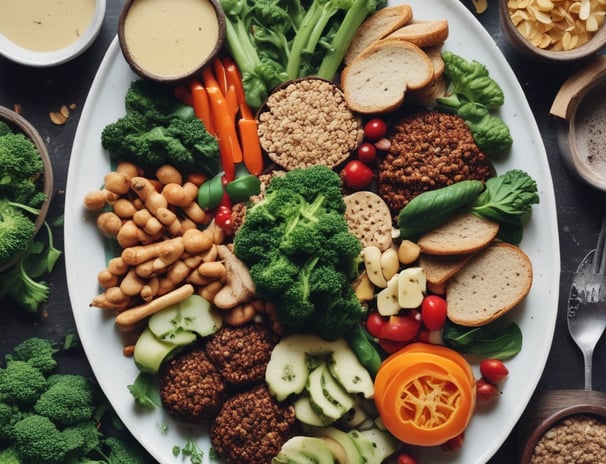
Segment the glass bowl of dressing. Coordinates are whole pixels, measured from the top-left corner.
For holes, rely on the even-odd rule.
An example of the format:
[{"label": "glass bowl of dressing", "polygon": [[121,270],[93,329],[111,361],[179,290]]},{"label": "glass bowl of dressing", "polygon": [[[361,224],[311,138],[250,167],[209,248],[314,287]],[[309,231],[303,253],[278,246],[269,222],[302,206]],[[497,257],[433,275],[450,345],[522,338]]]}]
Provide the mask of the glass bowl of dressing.
[{"label": "glass bowl of dressing", "polygon": [[47,67],[61,64],[71,60],[86,50],[97,37],[104,19],[106,7],[106,0],[24,0],[14,1],[0,0],[1,13],[0,18],[0,54],[15,62],[35,67]]},{"label": "glass bowl of dressing", "polygon": [[568,168],[574,175],[592,186],[606,192],[606,56],[598,55],[591,59],[580,69],[568,78],[558,92],[551,106],[550,113],[557,118],[558,125],[558,143],[561,154]]}]

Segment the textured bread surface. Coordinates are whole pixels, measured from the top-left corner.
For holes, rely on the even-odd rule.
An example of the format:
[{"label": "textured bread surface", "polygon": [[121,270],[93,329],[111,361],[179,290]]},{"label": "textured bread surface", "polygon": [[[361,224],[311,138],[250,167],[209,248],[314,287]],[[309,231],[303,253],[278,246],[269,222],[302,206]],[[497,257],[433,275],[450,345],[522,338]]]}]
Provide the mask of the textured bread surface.
[{"label": "textured bread surface", "polygon": [[344,197],[346,206],[345,217],[350,229],[360,240],[363,247],[374,245],[378,247],[382,252],[390,247],[392,243],[392,236],[391,215],[388,207],[381,197],[373,192],[367,191],[359,191]]},{"label": "textured bread surface", "polygon": [[449,279],[446,294],[448,318],[453,322],[460,325],[474,327],[481,326],[493,321],[508,312],[524,299],[530,290],[533,279],[532,265],[527,255],[518,247],[507,243],[495,242],[468,261],[462,269]]},{"label": "textured bread surface", "polygon": [[392,40],[382,39],[368,47],[348,66],[343,71],[341,77],[341,85],[345,94],[345,98],[351,110],[363,113],[384,112],[391,111],[399,107],[403,102],[407,89],[419,89],[431,83],[433,79],[433,67],[431,61],[425,52],[415,45],[408,42],[396,39]]},{"label": "textured bread surface", "polygon": [[499,223],[485,219],[471,213],[464,212],[456,215],[444,223],[423,235],[417,242],[423,252],[428,254],[445,255],[454,255],[472,253],[479,251],[493,241],[497,234],[499,229]]},{"label": "textured bread surface", "polygon": [[389,34],[386,38],[395,38],[411,42],[420,47],[428,47],[440,45],[448,38],[449,32],[448,20],[428,20],[426,21],[414,20],[409,23]]},{"label": "textured bread surface", "polygon": [[383,38],[394,31],[404,26],[412,20],[413,14],[411,6],[407,4],[400,4],[386,7],[378,10],[366,19],[360,26],[352,39],[344,58],[344,62],[347,66],[364,50],[374,42]]}]

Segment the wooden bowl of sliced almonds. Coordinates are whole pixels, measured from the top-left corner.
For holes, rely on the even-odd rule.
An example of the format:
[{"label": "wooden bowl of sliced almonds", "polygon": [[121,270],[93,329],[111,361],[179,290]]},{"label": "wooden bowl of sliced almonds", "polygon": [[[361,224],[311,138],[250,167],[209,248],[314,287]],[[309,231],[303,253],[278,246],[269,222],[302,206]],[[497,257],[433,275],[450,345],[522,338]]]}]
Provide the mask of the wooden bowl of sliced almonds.
[{"label": "wooden bowl of sliced almonds", "polygon": [[564,0],[560,1],[544,0],[499,0],[499,12],[501,28],[505,37],[514,48],[525,55],[547,62],[567,62],[579,60],[594,54],[606,44],[606,29],[604,25],[606,16],[606,4],[598,0]]}]

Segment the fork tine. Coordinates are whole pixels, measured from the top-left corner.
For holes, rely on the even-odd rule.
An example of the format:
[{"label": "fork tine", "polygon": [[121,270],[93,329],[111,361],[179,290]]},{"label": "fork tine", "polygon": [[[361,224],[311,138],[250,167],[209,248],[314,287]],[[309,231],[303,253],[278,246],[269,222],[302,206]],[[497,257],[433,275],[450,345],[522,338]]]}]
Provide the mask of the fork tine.
[{"label": "fork tine", "polygon": [[606,271],[606,253],[604,249],[605,248],[606,234],[606,216],[602,221],[601,229],[599,233],[598,240],[593,256],[592,264],[593,263],[594,272],[602,274]]}]

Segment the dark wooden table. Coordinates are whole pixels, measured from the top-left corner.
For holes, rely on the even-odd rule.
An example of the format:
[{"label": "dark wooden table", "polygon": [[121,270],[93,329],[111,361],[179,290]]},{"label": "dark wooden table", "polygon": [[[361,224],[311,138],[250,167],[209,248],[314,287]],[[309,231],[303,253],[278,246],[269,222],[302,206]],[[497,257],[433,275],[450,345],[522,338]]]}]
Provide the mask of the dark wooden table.
[{"label": "dark wooden table", "polygon": [[[604,209],[606,195],[579,182],[568,173],[561,159],[557,145],[555,120],[547,114],[553,99],[560,86],[577,65],[550,65],[533,62],[519,55],[506,44],[499,27],[496,0],[489,0],[489,10],[478,17],[506,56],[523,87],[539,126],[546,148],[556,191],[559,228],[552,233],[559,234],[561,250],[561,280],[552,284],[561,288],[556,330],[550,356],[535,395],[551,389],[575,389],[583,387],[583,364],[581,355],[567,333],[565,304],[572,275],[580,258],[594,246]],[[16,103],[21,105],[22,113],[38,130],[47,144],[54,168],[55,192],[49,215],[51,221],[63,215],[67,172],[72,143],[82,107],[97,69],[107,48],[117,31],[117,20],[123,3],[117,0],[108,0],[106,16],[99,37],[86,52],[71,62],[48,69],[31,68],[13,63],[0,57],[0,105],[12,108]],[[66,285],[66,270],[62,259],[51,276],[52,293],[44,315],[28,315],[9,301],[0,301],[0,357],[20,341],[31,336],[45,337],[60,341],[67,333],[76,331]],[[515,462],[518,440],[517,427],[490,462],[494,464],[511,464]],[[601,368],[606,362],[606,351],[603,344],[596,349],[594,361],[594,390],[606,391],[606,375],[601,374]],[[84,355],[75,353],[62,359],[63,370],[93,375]],[[53,126],[48,114],[72,103],[78,105],[64,126]],[[60,228],[54,233],[57,246],[63,250],[63,234]],[[470,0],[464,0],[465,5],[473,10]]]}]

